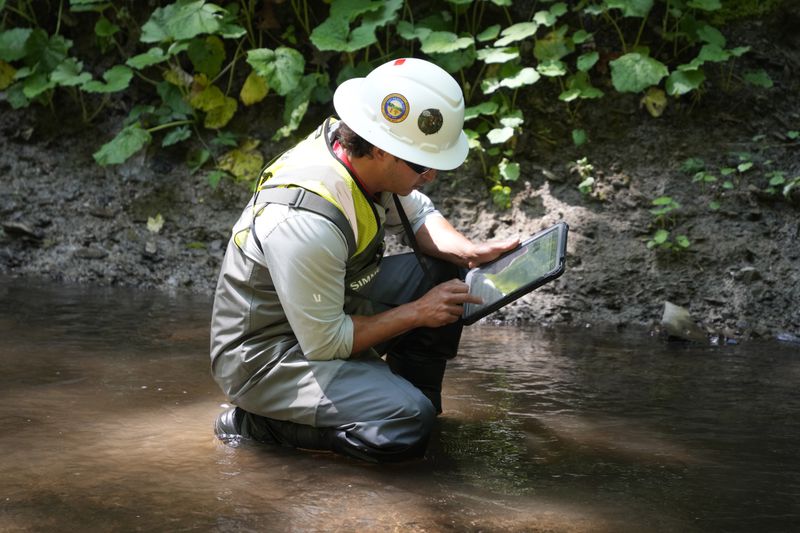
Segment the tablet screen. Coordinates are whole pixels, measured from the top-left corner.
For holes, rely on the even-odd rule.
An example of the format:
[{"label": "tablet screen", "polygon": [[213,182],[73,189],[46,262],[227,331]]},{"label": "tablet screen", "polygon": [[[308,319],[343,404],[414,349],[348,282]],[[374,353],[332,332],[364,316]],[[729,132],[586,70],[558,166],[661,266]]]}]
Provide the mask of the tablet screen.
[{"label": "tablet screen", "polygon": [[470,323],[510,302],[559,275],[563,269],[567,227],[565,223],[560,223],[538,234],[524,242],[516,249],[502,256],[498,259],[486,265],[469,271],[466,280],[470,288],[470,292],[483,300],[483,304],[466,304],[464,315],[466,323]]}]

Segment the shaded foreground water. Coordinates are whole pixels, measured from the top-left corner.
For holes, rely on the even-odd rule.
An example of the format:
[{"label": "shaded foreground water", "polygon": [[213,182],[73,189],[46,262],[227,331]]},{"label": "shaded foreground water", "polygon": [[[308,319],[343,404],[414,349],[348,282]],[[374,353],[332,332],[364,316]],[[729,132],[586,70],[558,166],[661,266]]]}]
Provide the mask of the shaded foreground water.
[{"label": "shaded foreground water", "polygon": [[425,460],[397,466],[374,466],[330,455],[251,445],[229,448],[215,440],[210,428],[224,400],[209,376],[206,345],[210,300],[199,296],[42,285],[0,278],[0,531],[647,531],[790,531],[800,529],[800,347],[772,342],[720,347],[668,345],[639,330],[558,329],[473,326],[465,330],[461,356],[450,364],[445,385],[445,409]]}]

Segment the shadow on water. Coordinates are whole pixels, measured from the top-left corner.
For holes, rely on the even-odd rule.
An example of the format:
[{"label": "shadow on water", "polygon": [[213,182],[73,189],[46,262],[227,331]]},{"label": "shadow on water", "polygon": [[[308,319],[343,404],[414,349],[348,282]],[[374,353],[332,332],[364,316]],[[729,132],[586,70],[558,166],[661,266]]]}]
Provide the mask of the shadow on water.
[{"label": "shadow on water", "polygon": [[331,455],[251,445],[233,448],[218,443],[210,427],[224,400],[208,374],[209,300],[205,297],[110,289],[52,286],[0,279],[0,480],[0,530],[173,531],[787,531],[800,529],[800,396],[800,348],[771,342],[725,347],[668,345],[639,330],[550,329],[473,326],[465,330],[460,357],[450,363],[445,384],[445,410],[424,460],[396,466],[367,465]]}]

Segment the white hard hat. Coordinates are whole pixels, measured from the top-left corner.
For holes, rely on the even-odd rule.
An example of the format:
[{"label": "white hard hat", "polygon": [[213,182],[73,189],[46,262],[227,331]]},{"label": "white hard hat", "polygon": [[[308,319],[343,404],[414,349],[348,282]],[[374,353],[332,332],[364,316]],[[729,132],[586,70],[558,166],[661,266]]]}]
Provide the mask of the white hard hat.
[{"label": "white hard hat", "polygon": [[464,118],[464,102],[462,90],[454,78],[437,65],[421,59],[407,58],[390,61],[376,68],[365,77],[347,80],[338,87],[334,95],[334,106],[339,116],[353,131],[373,145],[397,157],[419,165],[440,170],[450,170],[462,164],[468,153],[468,141],[462,129]]}]

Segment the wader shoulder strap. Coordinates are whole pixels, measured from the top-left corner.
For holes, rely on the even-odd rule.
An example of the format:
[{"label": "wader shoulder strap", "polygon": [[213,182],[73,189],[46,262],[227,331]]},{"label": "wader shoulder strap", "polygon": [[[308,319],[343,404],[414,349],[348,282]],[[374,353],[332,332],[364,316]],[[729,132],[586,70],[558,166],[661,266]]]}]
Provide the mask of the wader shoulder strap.
[{"label": "wader shoulder strap", "polygon": [[[300,187],[287,188],[283,187],[270,187],[257,192],[256,200],[307,210],[320,215],[330,220],[339,229],[346,239],[348,250],[348,257],[352,257],[356,251],[356,243],[353,231],[346,217],[337,207],[317,194]],[[251,223],[251,232],[258,248],[263,254],[263,248],[255,232],[255,215]]]},{"label": "wader shoulder strap", "polygon": [[405,233],[413,251],[427,280],[433,285],[435,281],[428,268],[425,258],[421,252],[407,216],[397,195],[393,193],[392,197],[402,223]]}]

